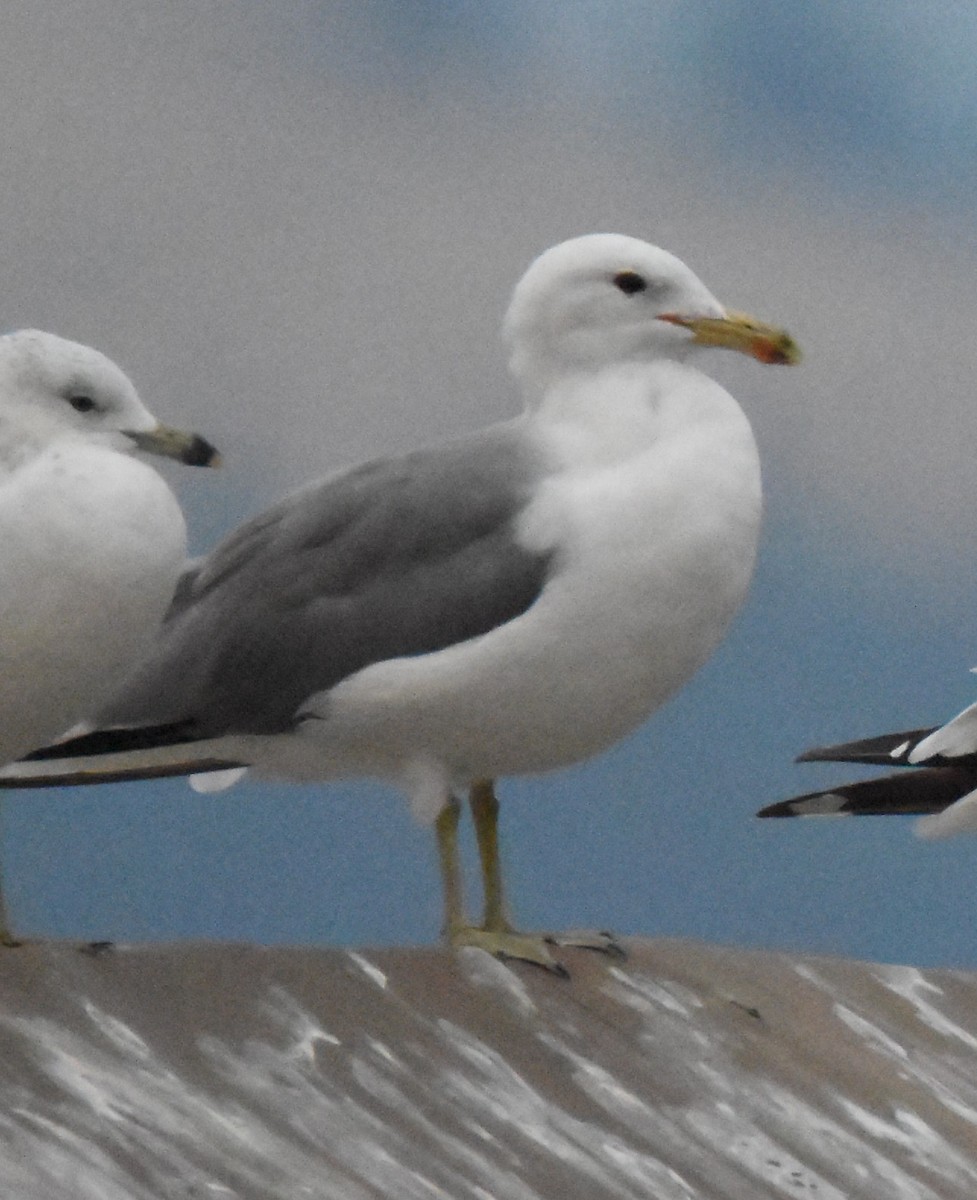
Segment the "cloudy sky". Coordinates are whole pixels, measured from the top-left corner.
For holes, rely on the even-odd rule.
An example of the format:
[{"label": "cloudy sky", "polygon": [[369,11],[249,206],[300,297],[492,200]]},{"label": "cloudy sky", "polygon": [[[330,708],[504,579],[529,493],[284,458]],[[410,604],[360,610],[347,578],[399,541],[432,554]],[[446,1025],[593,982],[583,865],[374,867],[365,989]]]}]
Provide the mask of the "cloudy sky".
[{"label": "cloudy sky", "polygon": [[[908,821],[755,822],[758,806],[851,775],[842,768],[791,765],[804,746],[940,720],[974,698],[974,506],[977,238],[972,199],[977,187],[977,11],[964,2],[785,5],[776,0],[633,3],[604,0],[289,1],[156,0],[6,0],[0,44],[0,244],[4,268],[0,328],[39,327],[94,344],[120,362],[162,419],[199,428],[222,447],[224,472],[169,475],[185,503],[195,552],[292,487],[330,468],[421,444],[516,412],[497,332],[512,285],[538,251],[573,234],[609,229],[657,241],[685,259],[723,301],[789,327],[807,351],[804,366],[789,372],[717,355],[705,365],[744,403],[762,448],[767,490],[767,527],[753,596],[727,642],[690,686],[631,739],[598,760],[547,778],[506,781],[502,788],[505,853],[514,908],[522,926],[588,926],[932,964],[977,964],[977,842],[918,843]],[[23,934],[120,939],[207,937],[338,944],[423,943],[436,937],[441,909],[433,842],[394,793],[371,783],[313,788],[249,783],[205,799],[174,783],[13,795],[4,804],[2,856],[15,923]]]}]

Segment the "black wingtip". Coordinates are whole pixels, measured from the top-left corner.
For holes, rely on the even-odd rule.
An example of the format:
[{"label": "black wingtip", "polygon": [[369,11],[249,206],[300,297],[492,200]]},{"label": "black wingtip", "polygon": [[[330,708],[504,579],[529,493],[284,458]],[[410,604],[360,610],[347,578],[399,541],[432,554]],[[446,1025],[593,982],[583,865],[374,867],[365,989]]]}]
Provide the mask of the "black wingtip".
[{"label": "black wingtip", "polygon": [[823,816],[828,817],[853,815],[847,804],[846,797],[838,791],[828,790],[821,792],[813,792],[764,807],[755,814],[757,818],[777,818]]},{"label": "black wingtip", "polygon": [[909,765],[909,755],[916,745],[932,732],[934,727],[885,734],[860,740],[807,749],[794,760],[799,763],[818,762],[847,762],[886,766],[900,766]]},{"label": "black wingtip", "polygon": [[40,775],[0,775],[0,790],[31,790],[141,782],[217,772],[246,767],[244,763],[206,758],[188,760],[178,763],[128,767],[87,768],[82,770],[59,770]]},{"label": "black wingtip", "polygon": [[951,766],[929,766],[844,784],[794,797],[763,808],[756,815],[761,818],[776,817],[880,816],[905,815],[925,815],[940,812],[977,787],[977,767],[970,764]]},{"label": "black wingtip", "polygon": [[31,762],[100,756],[106,754],[132,752],[203,740],[195,730],[192,722],[182,721],[162,725],[131,728],[119,728],[98,730],[38,749],[24,756],[22,761]]},{"label": "black wingtip", "polygon": [[765,807],[756,812],[755,816],[760,819],[793,817],[801,815],[794,811],[793,805],[793,801],[783,801]]}]

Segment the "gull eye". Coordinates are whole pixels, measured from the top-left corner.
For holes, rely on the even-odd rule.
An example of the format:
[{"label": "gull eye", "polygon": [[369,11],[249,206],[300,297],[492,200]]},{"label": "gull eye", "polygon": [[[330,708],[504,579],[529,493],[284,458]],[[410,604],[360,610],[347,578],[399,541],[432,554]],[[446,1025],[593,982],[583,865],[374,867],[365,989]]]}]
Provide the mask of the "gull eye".
[{"label": "gull eye", "polygon": [[69,394],[66,398],[71,407],[76,411],[80,413],[87,413],[96,410],[98,406],[95,401],[90,395],[84,394]]},{"label": "gull eye", "polygon": [[646,290],[648,286],[647,280],[635,271],[625,270],[616,274],[613,278],[614,285],[625,294],[630,295]]}]

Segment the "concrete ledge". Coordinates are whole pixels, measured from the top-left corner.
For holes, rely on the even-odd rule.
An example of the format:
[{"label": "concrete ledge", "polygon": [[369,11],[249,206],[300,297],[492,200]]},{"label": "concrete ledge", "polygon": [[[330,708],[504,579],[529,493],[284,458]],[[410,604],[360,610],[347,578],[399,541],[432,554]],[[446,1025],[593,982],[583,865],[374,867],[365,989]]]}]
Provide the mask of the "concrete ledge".
[{"label": "concrete ledge", "polygon": [[346,951],[217,944],[133,945],[93,952],[46,942],[0,953],[0,1193],[4,1200],[156,1200],[164,1198],[473,1200],[599,1200],[604,1197],[746,1200],[775,1196],[922,1200],[977,1196],[977,976],[747,951],[674,941],[633,941],[624,965],[579,951],[560,952],[573,976],[566,982],[527,967],[508,967],[474,950],[456,956],[439,949]]}]

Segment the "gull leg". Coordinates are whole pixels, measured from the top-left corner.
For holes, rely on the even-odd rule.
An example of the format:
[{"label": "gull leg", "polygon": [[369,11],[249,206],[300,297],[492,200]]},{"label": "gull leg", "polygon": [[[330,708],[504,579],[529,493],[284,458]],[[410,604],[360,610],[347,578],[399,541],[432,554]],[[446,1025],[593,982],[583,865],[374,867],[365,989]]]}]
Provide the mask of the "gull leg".
[{"label": "gull leg", "polygon": [[[492,781],[478,781],[471,788],[469,800],[474,822],[482,869],[485,905],[482,930],[505,936],[505,943],[496,952],[502,957],[524,958],[550,969],[561,968],[546,949],[547,945],[588,949],[623,958],[626,952],[609,932],[569,931],[559,934],[536,935],[522,934],[514,930],[508,919],[505,903],[498,842],[498,822],[499,804]],[[524,952],[528,947],[531,956]]]},{"label": "gull leg", "polygon": [[483,928],[494,930],[511,930],[506,912],[498,840],[498,822],[499,804],[492,781],[478,781],[471,787],[469,799],[475,830],[481,866],[484,897]]},{"label": "gull leg", "polygon": [[[0,875],[0,946],[11,948],[18,947],[23,943],[15,937],[11,930],[3,887],[2,873]],[[0,821],[0,833],[2,833],[2,821]]]},{"label": "gull leg", "polygon": [[15,937],[11,931],[7,912],[7,908],[2,888],[2,881],[0,881],[0,946],[11,948],[21,945],[21,942]]},{"label": "gull leg", "polygon": [[453,943],[478,946],[500,958],[529,962],[566,978],[568,973],[561,963],[554,959],[549,950],[550,939],[543,935],[521,933],[513,928],[506,913],[498,840],[498,819],[499,805],[491,779],[474,783],[470,791],[469,801],[475,829],[480,860],[484,897],[484,915],[481,927],[464,929],[461,939]]},{"label": "gull leg", "polygon": [[472,946],[483,949],[499,958],[530,962],[562,977],[568,977],[567,969],[549,952],[552,944],[591,949],[622,956],[624,952],[609,934],[582,932],[556,936],[517,931],[507,916],[498,839],[498,821],[499,805],[492,780],[476,781],[471,788],[469,798],[480,860],[484,897],[484,914],[481,926],[473,926],[465,917],[457,841],[460,804],[453,796],[440,813],[435,824],[444,895],[444,935],[453,948]]},{"label": "gull leg", "polygon": [[444,898],[444,936],[453,944],[457,932],[467,926],[464,910],[457,840],[457,834],[460,811],[459,802],[453,795],[437,817],[435,825]]},{"label": "gull leg", "polygon": [[7,909],[2,890],[2,883],[0,883],[0,946],[11,948],[19,947],[22,944],[20,940],[15,937],[11,931],[7,914]]}]

